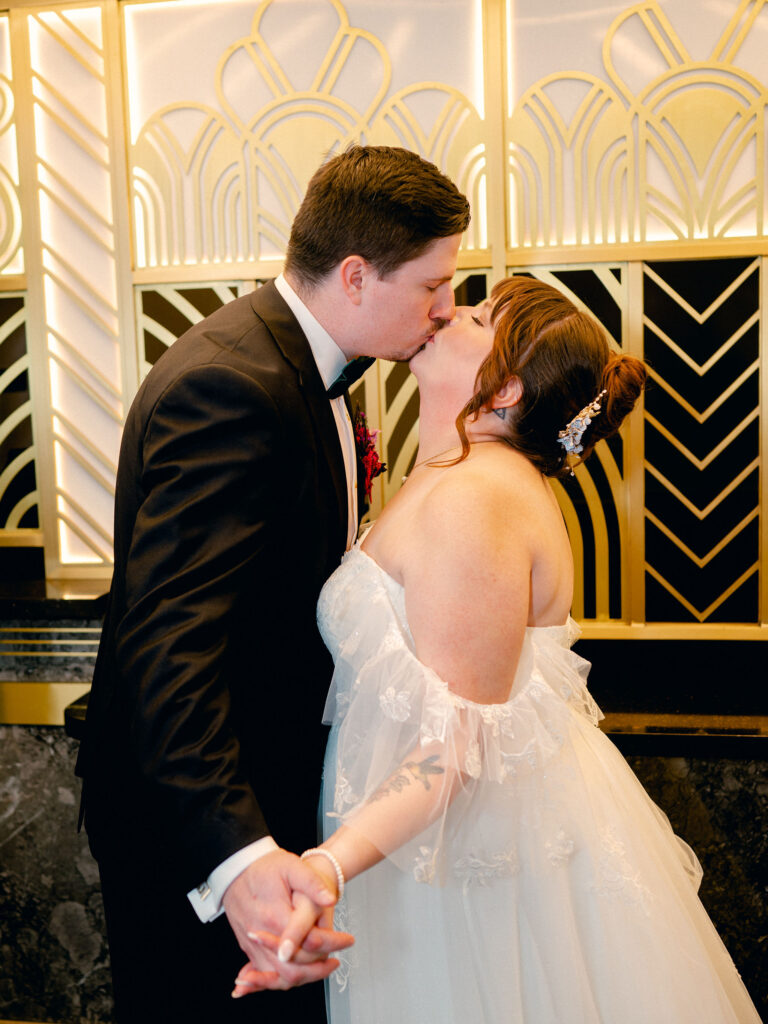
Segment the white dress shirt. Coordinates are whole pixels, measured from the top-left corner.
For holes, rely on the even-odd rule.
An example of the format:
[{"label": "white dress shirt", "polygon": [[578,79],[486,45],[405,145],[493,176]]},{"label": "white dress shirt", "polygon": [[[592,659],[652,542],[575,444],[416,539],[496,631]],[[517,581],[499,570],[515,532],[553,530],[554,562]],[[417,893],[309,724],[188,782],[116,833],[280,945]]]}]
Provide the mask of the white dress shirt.
[{"label": "white dress shirt", "polygon": [[[188,892],[188,898],[201,921],[212,921],[223,913],[222,898],[227,888],[236,877],[258,858],[279,848],[271,836],[265,836],[241,849],[217,866],[200,886]],[[333,383],[348,361],[326,330],[318,322],[281,273],[275,280],[276,288],[294,315],[306,337],[326,389]],[[353,427],[344,398],[341,396],[330,401],[339,437],[344,462],[347,485],[348,518],[347,549],[354,543],[357,533],[357,462]]]}]

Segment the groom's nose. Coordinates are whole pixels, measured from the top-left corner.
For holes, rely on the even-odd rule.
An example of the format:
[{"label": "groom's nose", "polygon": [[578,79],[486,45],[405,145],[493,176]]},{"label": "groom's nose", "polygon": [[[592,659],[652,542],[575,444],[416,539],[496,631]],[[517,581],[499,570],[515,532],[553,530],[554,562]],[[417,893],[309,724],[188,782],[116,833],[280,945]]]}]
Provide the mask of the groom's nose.
[{"label": "groom's nose", "polygon": [[429,314],[431,319],[437,324],[439,329],[452,319],[455,313],[455,298],[452,286],[450,281],[445,281],[437,290]]}]

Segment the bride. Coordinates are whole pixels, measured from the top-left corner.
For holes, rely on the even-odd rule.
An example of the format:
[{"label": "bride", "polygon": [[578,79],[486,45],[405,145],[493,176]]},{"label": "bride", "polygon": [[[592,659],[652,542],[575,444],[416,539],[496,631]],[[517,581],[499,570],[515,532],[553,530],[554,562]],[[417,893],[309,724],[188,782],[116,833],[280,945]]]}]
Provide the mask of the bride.
[{"label": "bride", "polygon": [[[678,839],[612,744],[595,726],[601,715],[585,687],[589,664],[569,650],[579,631],[569,616],[574,578],[569,538],[547,478],[568,474],[575,458],[586,459],[597,441],[615,433],[644,386],[645,366],[630,356],[612,355],[600,327],[551,286],[522,276],[502,281],[479,307],[462,309],[410,362],[421,392],[419,455],[407,482],[324,587],[318,610],[319,625],[337,666],[326,710],[332,729],[325,764],[322,847],[305,853],[339,895],[335,924],[357,938],[327,985],[331,1024],[614,1024],[759,1022],[754,1006],[696,894],[701,872],[694,853]],[[297,895],[295,915],[280,940],[262,938],[283,960],[291,957],[314,922],[327,923],[328,914]]]}]

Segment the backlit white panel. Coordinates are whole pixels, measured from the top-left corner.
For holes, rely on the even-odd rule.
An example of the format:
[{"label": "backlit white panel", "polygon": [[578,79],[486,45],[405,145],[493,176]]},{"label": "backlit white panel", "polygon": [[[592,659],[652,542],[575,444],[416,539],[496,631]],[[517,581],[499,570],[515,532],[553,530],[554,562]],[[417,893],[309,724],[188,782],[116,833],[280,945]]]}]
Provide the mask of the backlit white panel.
[{"label": "backlit white panel", "polygon": [[27,18],[32,77],[38,201],[48,363],[60,565],[110,563],[112,555],[111,541],[114,482],[122,417],[120,337],[106,86],[106,73],[101,9],[94,6],[32,14]]}]

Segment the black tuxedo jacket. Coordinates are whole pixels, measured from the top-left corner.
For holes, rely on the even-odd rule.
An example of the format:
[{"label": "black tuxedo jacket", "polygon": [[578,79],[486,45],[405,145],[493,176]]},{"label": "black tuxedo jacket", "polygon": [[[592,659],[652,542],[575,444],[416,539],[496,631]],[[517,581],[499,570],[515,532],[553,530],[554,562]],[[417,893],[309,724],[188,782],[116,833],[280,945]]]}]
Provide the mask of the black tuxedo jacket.
[{"label": "black tuxedo jacket", "polygon": [[281,846],[298,851],[316,843],[317,802],[325,735],[320,719],[333,666],[316,628],[316,603],[321,586],[338,564],[346,543],[347,507],[343,459],[330,404],[307,341],[272,282],[222,307],[175,342],[152,369],[133,403],[125,426],[118,473],[115,524],[115,567],[78,763],[84,782],[86,826],[97,859],[139,840],[157,857],[177,866],[179,883],[185,890],[201,882],[218,863],[250,842],[270,832]]}]

